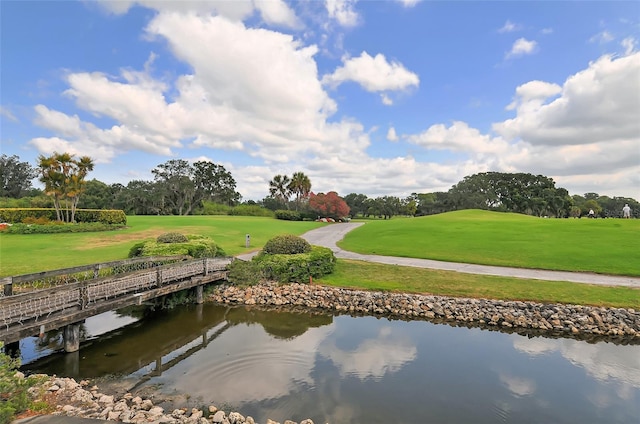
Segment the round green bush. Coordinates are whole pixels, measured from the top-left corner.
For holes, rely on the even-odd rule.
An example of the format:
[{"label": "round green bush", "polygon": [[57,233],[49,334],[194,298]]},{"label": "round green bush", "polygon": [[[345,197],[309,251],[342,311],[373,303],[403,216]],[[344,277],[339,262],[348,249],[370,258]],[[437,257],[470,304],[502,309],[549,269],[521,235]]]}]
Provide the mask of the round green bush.
[{"label": "round green bush", "polygon": [[262,251],[266,254],[293,254],[306,253],[311,251],[311,246],[307,241],[300,237],[293,235],[280,235],[270,239],[264,246]]},{"label": "round green bush", "polygon": [[318,278],[333,272],[336,263],[336,259],[331,249],[313,245],[310,252],[290,255],[288,254],[260,254],[255,256],[251,261],[257,263],[262,279],[269,280],[274,280],[282,282],[293,282],[304,283],[309,281],[309,277]]},{"label": "round green bush", "polygon": [[188,241],[188,237],[180,233],[174,232],[168,232],[170,233],[165,233],[158,236],[156,240],[159,243],[183,243]]}]

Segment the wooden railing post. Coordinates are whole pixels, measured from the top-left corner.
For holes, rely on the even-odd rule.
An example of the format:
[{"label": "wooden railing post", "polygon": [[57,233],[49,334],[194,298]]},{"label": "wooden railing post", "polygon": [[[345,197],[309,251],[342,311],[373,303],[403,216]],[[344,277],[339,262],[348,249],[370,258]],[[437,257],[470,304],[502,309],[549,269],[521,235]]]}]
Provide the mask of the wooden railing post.
[{"label": "wooden railing post", "polygon": [[12,288],[13,286],[13,277],[6,277],[1,280],[0,281],[3,285],[3,288],[4,296],[12,296],[13,294]]}]

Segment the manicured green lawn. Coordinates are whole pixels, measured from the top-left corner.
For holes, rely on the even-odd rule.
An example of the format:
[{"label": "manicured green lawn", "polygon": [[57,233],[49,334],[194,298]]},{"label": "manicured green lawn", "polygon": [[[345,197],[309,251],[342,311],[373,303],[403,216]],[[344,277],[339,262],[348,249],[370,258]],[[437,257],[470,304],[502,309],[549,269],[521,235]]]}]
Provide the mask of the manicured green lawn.
[{"label": "manicured green lawn", "polygon": [[586,271],[609,274],[640,276],[640,220],[606,219],[547,219],[517,214],[470,210],[466,210],[418,218],[366,221],[365,225],[349,233],[339,245],[343,249],[368,254],[422,258],[457,262],[555,270]]},{"label": "manicured green lawn", "polygon": [[[128,221],[128,228],[122,230],[96,233],[46,234],[21,235],[17,234],[0,234],[0,276],[10,276],[81,265],[122,259],[126,258],[132,245],[138,242],[154,238],[163,233],[170,232],[180,232],[186,234],[199,234],[212,237],[230,256],[261,248],[269,238],[279,234],[300,234],[324,224],[313,222],[293,222],[260,217],[213,216],[129,216]],[[245,248],[245,234],[250,234],[251,242],[249,249]]]},{"label": "manicured green lawn", "polygon": [[506,300],[534,301],[544,303],[559,303],[589,305],[640,309],[640,289],[621,287],[608,287],[575,283],[534,280],[460,273],[456,272],[387,265],[348,260],[339,260],[335,272],[313,282],[319,284],[360,289],[429,294],[445,296],[495,299]]}]

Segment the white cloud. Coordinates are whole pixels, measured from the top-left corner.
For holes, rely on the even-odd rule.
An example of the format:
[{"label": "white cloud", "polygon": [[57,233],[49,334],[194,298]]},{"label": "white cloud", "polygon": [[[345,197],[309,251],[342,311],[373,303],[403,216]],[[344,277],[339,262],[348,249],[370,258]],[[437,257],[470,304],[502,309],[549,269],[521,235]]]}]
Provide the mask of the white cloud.
[{"label": "white cloud", "polygon": [[11,110],[4,106],[0,106],[0,116],[3,116],[9,120],[14,122],[18,122],[18,120],[12,112]]},{"label": "white cloud", "polygon": [[520,38],[516,40],[512,46],[511,50],[507,53],[506,57],[508,58],[532,54],[536,51],[537,46],[537,42],[532,40],[531,41],[524,38]]},{"label": "white cloud", "polygon": [[[632,55],[615,59],[609,56],[605,56],[590,64],[588,68],[568,78],[564,84],[560,94],[556,85],[535,81],[519,87],[516,91],[516,99],[513,104],[517,105],[517,117],[494,125],[494,130],[507,139],[521,139],[533,145],[582,145],[602,142],[637,141],[640,134],[640,122],[637,118],[640,114],[640,79],[636,77],[640,71],[640,52]],[[545,95],[551,95],[562,94],[550,103],[543,102]]]},{"label": "white cloud", "polygon": [[69,116],[61,112],[52,110],[43,105],[37,105],[34,109],[37,115],[33,122],[39,126],[50,130],[66,137],[76,137],[82,134],[81,123],[79,118],[77,115]]},{"label": "white cloud", "polygon": [[626,55],[630,55],[634,52],[636,51],[636,47],[637,41],[635,38],[631,37],[626,37],[628,38],[623,39],[620,44],[625,49],[624,54]]},{"label": "white cloud", "polygon": [[356,26],[360,19],[358,14],[354,9],[357,0],[325,0],[325,5],[330,18],[335,19],[341,26],[350,27]]},{"label": "white cloud", "polygon": [[400,63],[394,61],[388,62],[384,55],[378,54],[374,57],[370,56],[366,51],[363,51],[360,56],[353,58],[343,58],[343,66],[337,68],[332,74],[328,74],[323,77],[322,82],[334,88],[344,82],[349,81],[353,81],[359,84],[366,90],[372,92],[393,91],[402,90],[419,85],[419,77],[414,73],[408,70]]},{"label": "white cloud", "polygon": [[399,140],[399,138],[397,135],[394,127],[390,127],[387,133],[387,137],[386,135],[387,140],[392,141],[394,142]]},{"label": "white cloud", "polygon": [[554,32],[553,28],[543,28],[540,32],[544,35],[548,35],[553,33]]},{"label": "white cloud", "polygon": [[269,24],[274,25],[281,25],[293,28],[297,28],[301,25],[292,9],[282,0],[254,0],[255,7],[259,10],[264,21]]},{"label": "white cloud", "polygon": [[507,20],[503,26],[499,29],[498,30],[499,33],[507,33],[517,31],[521,29],[521,25],[517,24],[514,23],[509,20]]},{"label": "white cloud", "polygon": [[450,127],[440,124],[433,125],[420,134],[408,136],[408,141],[428,149],[447,150],[458,152],[464,152],[472,154],[492,154],[499,156],[506,154],[509,148],[509,144],[500,138],[493,138],[488,135],[482,134],[479,130],[469,127],[467,123],[459,121],[454,121]]},{"label": "white cloud", "polygon": [[110,0],[101,0],[97,2],[107,11],[118,15],[127,13],[130,8],[136,4],[162,12],[176,12],[180,13],[221,16],[236,21],[242,21],[252,16],[255,11],[259,11],[264,22],[270,25],[279,25],[294,28],[300,27],[300,23],[292,9],[282,0],[244,0],[222,1],[185,0],[177,1],[140,0],[134,1],[120,0],[116,1]]},{"label": "white cloud", "polygon": [[381,378],[386,374],[396,372],[409,362],[415,359],[417,352],[415,345],[408,338],[396,336],[392,333],[391,328],[383,327],[376,338],[367,339],[363,341],[354,349],[348,351],[340,348],[333,343],[324,343],[319,346],[319,354],[331,360],[340,370],[340,374],[344,376],[352,375],[362,380],[370,378]]},{"label": "white cloud", "polygon": [[615,38],[611,33],[605,30],[591,37],[588,41],[592,43],[605,44],[614,40]]},{"label": "white cloud", "polygon": [[393,100],[385,93],[381,93],[381,100],[383,104],[389,106],[393,105]]},{"label": "white cloud", "polygon": [[516,96],[513,102],[507,106],[506,110],[513,110],[519,108],[522,110],[536,108],[540,107],[547,99],[561,93],[562,89],[559,85],[535,80],[526,83],[516,88]]},{"label": "white cloud", "polygon": [[395,0],[397,1],[403,5],[403,7],[408,8],[410,8],[416,6],[421,0]]},{"label": "white cloud", "polygon": [[529,396],[535,393],[537,387],[535,381],[530,379],[515,376],[505,373],[499,373],[499,378],[502,383],[516,396],[520,397]]}]

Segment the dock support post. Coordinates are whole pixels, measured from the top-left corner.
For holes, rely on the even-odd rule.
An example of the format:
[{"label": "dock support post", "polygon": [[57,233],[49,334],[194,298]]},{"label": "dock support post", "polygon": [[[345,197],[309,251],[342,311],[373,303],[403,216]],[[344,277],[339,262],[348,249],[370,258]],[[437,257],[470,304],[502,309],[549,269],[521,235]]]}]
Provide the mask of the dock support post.
[{"label": "dock support post", "polygon": [[75,323],[65,326],[63,330],[63,334],[64,346],[65,352],[74,352],[79,350],[80,344],[80,323]]},{"label": "dock support post", "polygon": [[202,304],[204,301],[203,289],[203,285],[199,285],[197,286],[196,287],[196,304]]}]

